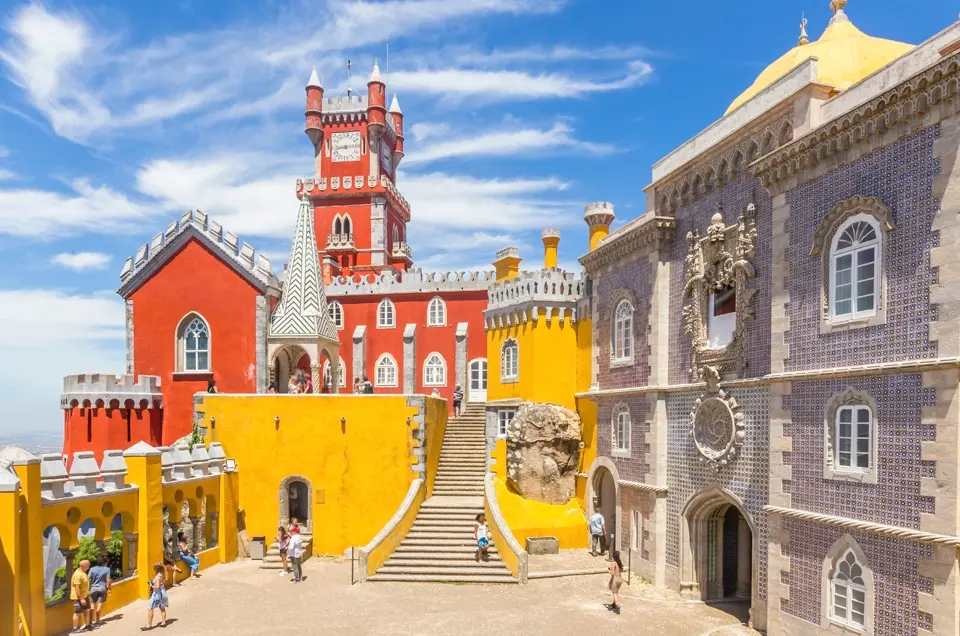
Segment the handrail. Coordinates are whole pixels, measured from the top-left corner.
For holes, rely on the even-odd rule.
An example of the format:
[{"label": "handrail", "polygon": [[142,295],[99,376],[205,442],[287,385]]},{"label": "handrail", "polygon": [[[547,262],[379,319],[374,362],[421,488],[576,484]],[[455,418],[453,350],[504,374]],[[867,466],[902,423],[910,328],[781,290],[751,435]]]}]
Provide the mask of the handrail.
[{"label": "handrail", "polygon": [[365,546],[359,550],[359,577],[358,581],[362,583],[366,581],[368,574],[368,566],[369,556],[391,536],[404,520],[420,494],[423,494],[425,483],[423,479],[417,478],[412,481],[404,499],[399,508],[376,536]]},{"label": "handrail", "polygon": [[520,544],[514,536],[503,516],[496,498],[494,483],[495,473],[487,473],[485,480],[485,502],[495,537],[503,540],[497,542],[501,558],[505,556],[501,546],[505,543],[514,558],[505,559],[505,563],[509,566],[515,559],[516,566],[514,574],[522,585],[528,582],[528,553]]}]

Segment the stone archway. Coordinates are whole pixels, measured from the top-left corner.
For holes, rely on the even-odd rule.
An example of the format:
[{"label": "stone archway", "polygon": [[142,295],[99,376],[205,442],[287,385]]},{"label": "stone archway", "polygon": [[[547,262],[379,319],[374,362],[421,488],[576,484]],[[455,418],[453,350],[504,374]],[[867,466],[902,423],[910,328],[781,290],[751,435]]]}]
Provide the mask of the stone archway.
[{"label": "stone archway", "polygon": [[[756,524],[741,499],[728,490],[714,486],[700,491],[689,499],[681,512],[680,571],[680,592],[683,597],[708,602],[726,602],[741,603],[740,607],[749,606],[750,625],[765,623],[755,614],[760,610],[756,594],[760,545],[756,540]],[[740,613],[733,607],[733,613]]]},{"label": "stone archway", "polygon": [[309,363],[309,354],[304,348],[297,345],[290,344],[279,348],[275,352],[270,362],[271,366],[271,381],[276,383],[278,393],[287,393],[289,380],[292,374],[296,372],[298,364],[305,355]]},{"label": "stone archway", "polygon": [[[598,457],[593,462],[588,472],[587,479],[587,492],[586,503],[588,520],[598,510],[604,517],[606,528],[607,549],[620,550],[622,512],[621,507],[621,496],[619,482],[619,475],[615,464],[608,457]],[[599,509],[595,508],[594,500],[599,500]],[[611,534],[615,535],[611,542],[610,538]]]},{"label": "stone archway", "polygon": [[313,491],[311,483],[307,478],[299,475],[291,475],[281,481],[278,495],[279,499],[279,525],[287,526],[292,518],[296,518],[301,528],[301,532],[308,535],[312,534],[313,512]]}]

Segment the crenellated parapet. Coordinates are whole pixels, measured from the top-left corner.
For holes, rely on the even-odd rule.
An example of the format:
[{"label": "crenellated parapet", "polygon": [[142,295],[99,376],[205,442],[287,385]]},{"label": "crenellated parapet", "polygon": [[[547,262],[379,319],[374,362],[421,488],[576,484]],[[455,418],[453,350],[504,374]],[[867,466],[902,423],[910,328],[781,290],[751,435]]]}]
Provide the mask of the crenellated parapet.
[{"label": "crenellated parapet", "polygon": [[121,272],[122,285],[118,293],[124,297],[134,289],[142,274],[149,276],[165,261],[160,255],[179,250],[187,236],[193,235],[202,239],[204,243],[227,257],[229,262],[242,273],[258,281],[264,286],[275,286],[277,282],[269,259],[262,253],[257,254],[254,248],[248,244],[240,241],[236,234],[225,230],[222,225],[210,218],[204,212],[191,210],[183,214],[178,220],[171,222],[165,231],[157,234],[151,241],[141,246],[134,256],[127,258]]},{"label": "crenellated parapet", "polygon": [[537,321],[539,317],[545,316],[549,322],[554,315],[561,319],[568,315],[573,323],[578,319],[577,307],[586,294],[586,280],[573,273],[552,269],[520,272],[517,276],[492,285],[488,291],[488,305],[484,315],[488,329],[511,325],[529,320]]},{"label": "crenellated parapet", "polygon": [[162,408],[162,396],[159,376],[141,375],[135,382],[132,373],[119,376],[111,374],[75,374],[64,377],[64,387],[61,396],[61,409],[68,409],[77,407],[116,408]]},{"label": "crenellated parapet", "polygon": [[411,207],[409,203],[397,189],[392,180],[384,175],[380,176],[379,181],[373,176],[361,174],[351,176],[335,177],[305,177],[296,180],[296,194],[299,199],[305,194],[312,197],[323,195],[329,198],[331,195],[354,196],[359,193],[374,193],[387,194],[405,221],[410,222]]},{"label": "crenellated parapet", "polygon": [[432,293],[466,291],[486,291],[494,282],[494,272],[427,272],[418,269],[404,272],[388,272],[377,275],[369,274],[356,274],[350,277],[336,277],[324,288],[328,298],[363,295],[392,295],[406,293]]},{"label": "crenellated parapet", "polygon": [[112,492],[121,492],[137,487],[126,483],[128,471],[123,451],[117,450],[109,450],[104,453],[103,460],[98,464],[92,451],[75,452],[69,463],[69,471],[65,456],[57,454],[45,454],[40,457],[40,476],[41,496],[46,504],[65,499],[74,499],[85,496],[94,496]]}]

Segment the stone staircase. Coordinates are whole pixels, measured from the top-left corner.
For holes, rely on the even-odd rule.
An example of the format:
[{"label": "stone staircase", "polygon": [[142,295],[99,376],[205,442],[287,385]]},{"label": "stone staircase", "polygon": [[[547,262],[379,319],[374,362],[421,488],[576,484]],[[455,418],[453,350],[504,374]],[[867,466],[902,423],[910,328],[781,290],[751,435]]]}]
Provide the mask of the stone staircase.
[{"label": "stone staircase", "polygon": [[374,581],[467,582],[476,583],[517,583],[501,560],[497,548],[492,543],[488,552],[489,561],[477,563],[475,559],[476,546],[473,531],[476,515],[484,511],[484,480],[486,468],[485,421],[484,404],[469,404],[460,418],[451,418],[446,428],[432,497],[422,504],[411,530],[387,561],[367,580]]},{"label": "stone staircase", "polygon": [[[269,546],[264,558],[259,567],[261,569],[280,571],[282,567],[282,561],[280,557],[278,544],[274,542]],[[304,551],[302,561],[307,560],[312,554],[312,535],[302,534]]]}]

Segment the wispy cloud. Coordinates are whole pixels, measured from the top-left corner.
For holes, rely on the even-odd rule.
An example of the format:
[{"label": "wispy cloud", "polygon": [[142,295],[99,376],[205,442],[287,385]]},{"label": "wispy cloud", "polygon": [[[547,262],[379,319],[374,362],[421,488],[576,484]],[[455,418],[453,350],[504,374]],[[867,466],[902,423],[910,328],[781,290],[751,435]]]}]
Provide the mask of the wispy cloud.
[{"label": "wispy cloud", "polygon": [[407,165],[421,164],[454,157],[471,156],[520,156],[542,152],[546,150],[564,149],[583,153],[599,155],[612,153],[616,148],[610,144],[594,143],[576,139],[573,135],[573,129],[568,124],[558,121],[549,129],[525,128],[501,130],[470,137],[460,137],[425,145],[415,152],[411,152],[405,160]]},{"label": "wispy cloud", "polygon": [[111,256],[107,254],[99,252],[76,252],[74,253],[61,253],[54,256],[51,260],[53,264],[80,272],[92,270],[103,270],[111,260]]},{"label": "wispy cloud", "polygon": [[4,181],[16,179],[18,176],[16,173],[8,169],[0,168],[0,181]]},{"label": "wispy cloud", "polygon": [[475,49],[468,49],[456,55],[457,62],[463,64],[507,64],[521,62],[531,62],[554,63],[576,61],[601,61],[634,60],[650,57],[657,54],[647,48],[639,46],[616,46],[610,45],[592,48],[557,45],[552,47],[542,46],[533,46],[510,49],[497,49],[487,52]]}]

